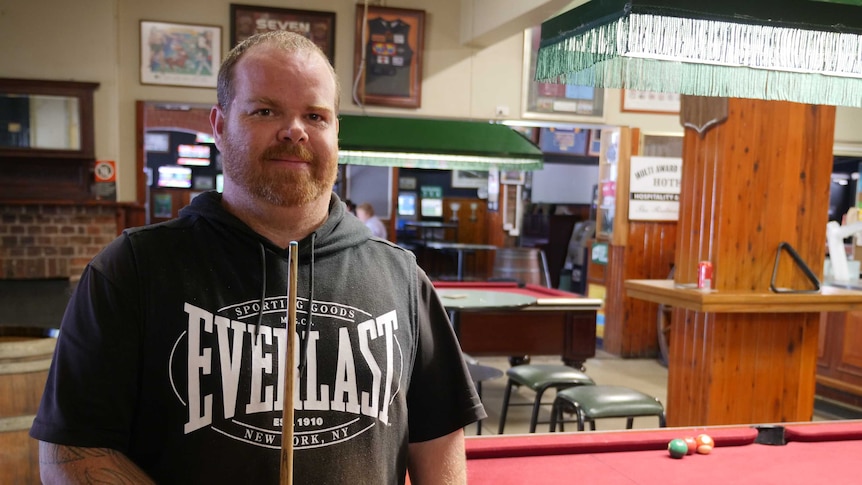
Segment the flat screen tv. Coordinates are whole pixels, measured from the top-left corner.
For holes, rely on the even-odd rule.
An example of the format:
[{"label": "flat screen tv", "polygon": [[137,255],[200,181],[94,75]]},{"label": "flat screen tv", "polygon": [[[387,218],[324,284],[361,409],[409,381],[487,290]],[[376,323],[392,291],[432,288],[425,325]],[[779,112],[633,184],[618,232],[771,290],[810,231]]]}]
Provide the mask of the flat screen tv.
[{"label": "flat screen tv", "polygon": [[165,165],[159,167],[158,170],[157,186],[161,187],[178,188],[192,188],[192,171],[189,167]]},{"label": "flat screen tv", "polygon": [[421,201],[420,211],[422,217],[438,218],[443,216],[443,200],[440,198],[423,198]]}]

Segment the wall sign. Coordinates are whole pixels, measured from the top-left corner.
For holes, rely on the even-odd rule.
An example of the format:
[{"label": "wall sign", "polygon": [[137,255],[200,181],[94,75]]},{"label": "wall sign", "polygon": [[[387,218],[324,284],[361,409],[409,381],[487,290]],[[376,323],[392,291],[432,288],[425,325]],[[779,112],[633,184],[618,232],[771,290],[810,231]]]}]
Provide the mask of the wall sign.
[{"label": "wall sign", "polygon": [[630,161],[629,220],[652,221],[674,221],[678,219],[679,209],[679,199],[681,183],[682,159],[666,157],[641,157],[633,156]]}]

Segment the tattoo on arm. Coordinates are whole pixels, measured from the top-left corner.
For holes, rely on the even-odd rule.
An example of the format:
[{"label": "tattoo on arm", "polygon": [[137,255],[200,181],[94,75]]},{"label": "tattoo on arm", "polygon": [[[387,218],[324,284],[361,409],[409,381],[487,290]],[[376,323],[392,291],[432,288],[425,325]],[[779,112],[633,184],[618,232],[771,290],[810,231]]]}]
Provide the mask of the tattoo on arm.
[{"label": "tattoo on arm", "polygon": [[118,451],[106,448],[94,448],[67,446],[40,442],[40,463],[44,480],[46,474],[64,479],[74,479],[76,483],[91,484],[150,484],[155,483],[127,457]]}]

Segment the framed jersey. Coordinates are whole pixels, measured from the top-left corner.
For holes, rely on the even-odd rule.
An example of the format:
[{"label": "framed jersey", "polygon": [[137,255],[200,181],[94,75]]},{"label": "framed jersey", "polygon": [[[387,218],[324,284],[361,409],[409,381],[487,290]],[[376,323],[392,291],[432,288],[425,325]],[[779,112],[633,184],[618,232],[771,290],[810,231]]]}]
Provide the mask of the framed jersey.
[{"label": "framed jersey", "polygon": [[356,8],[356,33],[354,71],[354,78],[357,90],[354,102],[361,105],[373,105],[408,108],[419,108],[421,104],[422,56],[424,41],[424,29],[425,11],[358,4]]}]

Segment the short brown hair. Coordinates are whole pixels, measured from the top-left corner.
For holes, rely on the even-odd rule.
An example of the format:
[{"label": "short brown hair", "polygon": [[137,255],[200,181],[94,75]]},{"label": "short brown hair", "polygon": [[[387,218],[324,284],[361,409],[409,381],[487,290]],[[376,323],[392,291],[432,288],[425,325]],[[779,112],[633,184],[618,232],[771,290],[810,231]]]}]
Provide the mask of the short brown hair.
[{"label": "short brown hair", "polygon": [[287,52],[312,52],[316,53],[326,60],[335,83],[336,95],[335,108],[337,112],[340,101],[340,83],[335,71],[324,52],[313,42],[300,34],[279,30],[254,35],[244,40],[231,50],[222,63],[219,70],[217,84],[217,103],[223,110],[227,111],[234,96],[234,89],[233,84],[235,67],[244,54],[255,46],[267,44],[275,46]]},{"label": "short brown hair", "polygon": [[370,217],[375,215],[374,209],[372,205],[370,203],[366,202],[362,203],[357,206],[357,210],[363,210]]}]

